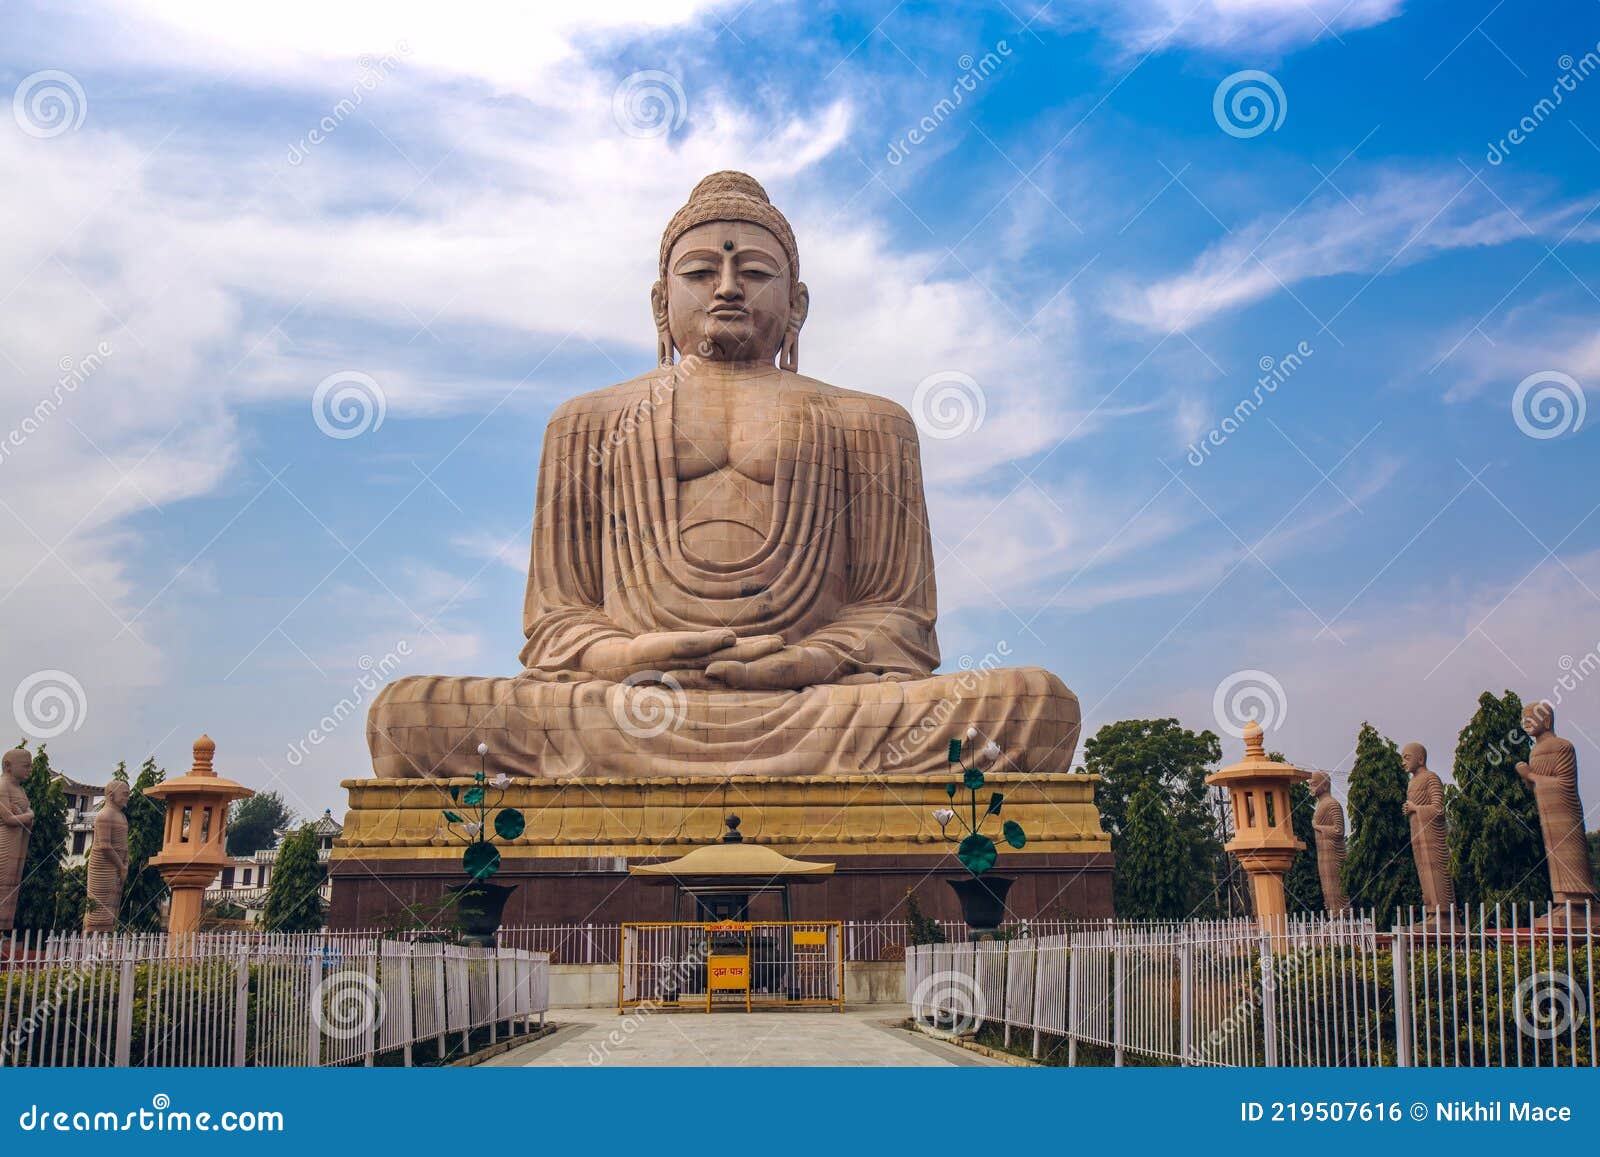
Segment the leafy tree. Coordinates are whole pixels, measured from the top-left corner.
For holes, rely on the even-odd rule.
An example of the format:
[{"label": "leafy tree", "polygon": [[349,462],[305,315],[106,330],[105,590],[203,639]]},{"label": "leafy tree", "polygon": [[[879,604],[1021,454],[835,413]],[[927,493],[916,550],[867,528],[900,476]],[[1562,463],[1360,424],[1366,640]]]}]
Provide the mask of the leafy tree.
[{"label": "leafy tree", "polygon": [[[1196,733],[1183,728],[1175,718],[1148,720],[1127,720],[1105,725],[1085,746],[1086,770],[1102,777],[1097,789],[1097,799],[1118,862],[1113,884],[1119,914],[1142,915],[1149,904],[1156,904],[1164,915],[1205,915],[1221,912],[1229,869],[1212,796],[1204,782],[1209,766],[1221,758],[1220,741],[1210,730]],[[1135,881],[1134,875],[1160,867],[1157,882]],[[1171,822],[1162,822],[1150,814],[1152,800]],[[1183,883],[1181,900],[1171,899],[1175,880]]]},{"label": "leafy tree", "polygon": [[1521,731],[1522,701],[1509,689],[1499,698],[1486,691],[1479,697],[1477,713],[1460,734],[1454,760],[1454,781],[1446,792],[1451,870],[1459,902],[1468,904],[1549,900],[1548,880],[1536,803],[1532,793],[1516,774],[1515,765],[1528,759],[1532,741]]},{"label": "leafy tree", "polygon": [[[152,756],[145,761],[131,787],[129,802],[125,812],[129,831],[129,871],[119,916],[119,925],[134,931],[154,931],[161,927],[160,904],[167,894],[167,888],[158,871],[147,862],[161,849],[165,819],[165,802],[145,794],[148,789],[164,781],[166,777],[165,769],[158,769]],[[113,777],[127,782],[128,775],[125,763],[119,763]]]},{"label": "leafy tree", "polygon": [[275,860],[262,921],[269,932],[302,932],[319,930],[323,924],[323,909],[319,889],[325,876],[325,870],[318,858],[318,842],[315,829],[307,823],[283,841]]},{"label": "leafy tree", "polygon": [[1352,909],[1371,909],[1380,921],[1391,917],[1397,909],[1422,903],[1419,879],[1411,850],[1409,820],[1403,810],[1408,782],[1397,745],[1365,721],[1359,732],[1355,762],[1350,775],[1348,791],[1349,845],[1342,876]]},{"label": "leafy tree", "polygon": [[1183,919],[1193,911],[1193,856],[1177,818],[1152,778],[1144,780],[1136,790],[1126,809],[1123,849],[1118,855],[1114,880],[1115,905],[1118,916],[1127,919]]},{"label": "leafy tree", "polygon": [[52,771],[45,746],[41,743],[33,754],[32,771],[25,788],[34,817],[14,921],[15,927],[47,930],[56,926],[56,899],[62,859],[68,836],[66,792],[61,781]]},{"label": "leafy tree", "polygon": [[55,913],[55,928],[59,931],[75,931],[81,929],[85,910],[87,906],[87,864],[81,864],[61,870],[58,880]]},{"label": "leafy tree", "polygon": [[914,945],[945,943],[946,937],[938,920],[924,913],[914,893],[908,889],[906,896],[907,944]]},{"label": "leafy tree", "polygon": [[278,792],[266,791],[234,803],[229,817],[226,850],[230,856],[249,857],[257,851],[271,848],[276,843],[276,833],[289,828],[295,818]]}]

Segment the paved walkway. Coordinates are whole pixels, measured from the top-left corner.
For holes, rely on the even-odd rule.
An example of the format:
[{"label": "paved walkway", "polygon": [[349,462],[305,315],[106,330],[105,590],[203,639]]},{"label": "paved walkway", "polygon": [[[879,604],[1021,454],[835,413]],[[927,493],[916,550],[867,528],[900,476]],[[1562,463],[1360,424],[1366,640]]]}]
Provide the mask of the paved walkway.
[{"label": "paved walkway", "polygon": [[896,1028],[909,1014],[908,1007],[879,1005],[840,1013],[822,1010],[699,1013],[632,1010],[620,1017],[614,1009],[554,1009],[549,1018],[562,1027],[550,1036],[504,1053],[486,1064],[511,1067],[674,1066],[760,1067],[765,1066],[892,1066],[903,1067],[982,1066],[999,1064],[978,1054]]}]

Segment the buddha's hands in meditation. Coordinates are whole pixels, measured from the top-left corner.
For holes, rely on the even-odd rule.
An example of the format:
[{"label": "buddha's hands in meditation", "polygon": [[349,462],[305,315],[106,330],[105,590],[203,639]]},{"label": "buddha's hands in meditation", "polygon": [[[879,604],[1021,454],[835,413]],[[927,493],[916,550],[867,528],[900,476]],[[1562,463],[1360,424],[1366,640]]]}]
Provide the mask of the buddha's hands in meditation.
[{"label": "buddha's hands in meditation", "polygon": [[670,674],[683,688],[703,688],[722,685],[708,679],[708,667],[716,662],[739,666],[782,651],[785,645],[779,635],[762,635],[739,639],[731,628],[700,631],[650,632],[631,638],[613,638],[597,641],[585,650],[582,660],[583,668],[599,678],[619,682],[648,672]]},{"label": "buddha's hands in meditation", "polygon": [[754,659],[720,658],[708,664],[705,672],[707,677],[733,689],[759,691],[781,691],[798,690],[812,685],[836,682],[841,662],[834,654],[820,647],[797,645],[784,647],[769,654]]}]

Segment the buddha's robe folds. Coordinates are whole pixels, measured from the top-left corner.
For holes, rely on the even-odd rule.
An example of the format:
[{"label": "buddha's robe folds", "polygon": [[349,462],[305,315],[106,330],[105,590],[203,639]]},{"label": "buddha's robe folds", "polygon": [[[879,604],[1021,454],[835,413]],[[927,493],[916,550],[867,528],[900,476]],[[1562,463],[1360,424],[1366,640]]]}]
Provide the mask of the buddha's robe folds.
[{"label": "buddha's robe folds", "polygon": [[1443,785],[1436,773],[1424,768],[1411,777],[1406,799],[1416,807],[1410,817],[1411,845],[1423,896],[1424,907],[1429,910],[1452,907],[1454,903],[1453,881],[1449,873],[1449,856]]},{"label": "buddha's robe folds", "polygon": [[[542,452],[525,611],[522,675],[509,678],[414,677],[393,683],[375,700],[367,724],[375,771],[385,777],[463,775],[478,771],[477,743],[488,743],[492,769],[551,777],[809,775],[934,771],[946,767],[946,741],[972,727],[1002,745],[1005,766],[1026,771],[1065,771],[1075,753],[1080,719],[1078,700],[1055,676],[1036,668],[966,670],[938,677],[933,564],[915,428],[905,411],[891,402],[774,370],[772,388],[777,391],[776,462],[764,539],[749,556],[728,564],[702,558],[684,543],[685,511],[676,466],[674,392],[665,373],[650,374],[568,401],[551,418]],[[599,639],[717,627],[823,649],[841,663],[836,681],[795,691],[742,691],[609,681],[582,670],[583,651]]]},{"label": "buddha's robe folds", "polygon": [[1347,911],[1349,905],[1342,879],[1342,867],[1347,853],[1345,821],[1342,807],[1330,793],[1319,798],[1315,807],[1312,821],[1318,860],[1319,878],[1323,893],[1325,909],[1330,912]]},{"label": "buddha's robe folds", "polygon": [[1566,739],[1547,733],[1534,745],[1528,761],[1529,781],[1534,791],[1548,865],[1551,892],[1555,903],[1571,902],[1578,904],[1597,899],[1582,806],[1577,785],[1577,762],[1574,746]]}]

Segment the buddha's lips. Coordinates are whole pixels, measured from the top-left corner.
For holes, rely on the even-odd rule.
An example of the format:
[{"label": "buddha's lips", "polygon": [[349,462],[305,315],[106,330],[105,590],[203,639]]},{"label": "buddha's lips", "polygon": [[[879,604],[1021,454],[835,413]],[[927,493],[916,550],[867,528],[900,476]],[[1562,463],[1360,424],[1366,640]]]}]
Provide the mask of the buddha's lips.
[{"label": "buddha's lips", "polygon": [[740,307],[720,306],[707,311],[709,316],[720,319],[726,319],[741,318],[747,316],[747,311]]}]

